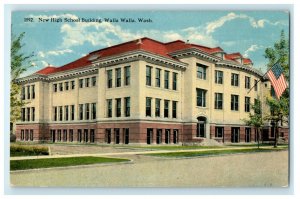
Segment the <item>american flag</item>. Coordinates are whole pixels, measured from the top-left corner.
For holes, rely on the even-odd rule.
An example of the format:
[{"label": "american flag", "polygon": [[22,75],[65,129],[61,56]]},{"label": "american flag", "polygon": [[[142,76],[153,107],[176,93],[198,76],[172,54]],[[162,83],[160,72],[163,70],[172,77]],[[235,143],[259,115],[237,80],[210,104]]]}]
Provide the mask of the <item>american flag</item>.
[{"label": "american flag", "polygon": [[267,72],[267,75],[269,79],[270,80],[275,92],[278,99],[279,99],[282,94],[288,86],[288,85],[283,74],[283,70],[280,64],[277,61],[277,63],[273,65],[271,69]]}]

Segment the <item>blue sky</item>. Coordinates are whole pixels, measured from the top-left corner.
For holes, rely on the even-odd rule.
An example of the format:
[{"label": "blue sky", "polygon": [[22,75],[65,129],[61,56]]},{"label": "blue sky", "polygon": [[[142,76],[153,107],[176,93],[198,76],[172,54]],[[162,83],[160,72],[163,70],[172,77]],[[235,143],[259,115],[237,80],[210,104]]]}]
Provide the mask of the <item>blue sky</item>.
[{"label": "blue sky", "polygon": [[[92,51],[135,39],[141,37],[149,37],[163,42],[167,42],[179,39],[184,41],[188,40],[192,43],[213,47],[219,46],[228,53],[239,52],[246,57],[252,59],[255,68],[260,68],[265,72],[267,60],[264,57],[264,51],[267,47],[271,47],[279,39],[281,30],[285,31],[286,35],[289,35],[289,13],[282,11],[175,11],[107,11],[87,12],[79,11],[73,12],[69,11],[61,12],[63,11],[40,12],[34,11],[21,12],[12,12],[12,35],[19,35],[22,31],[26,33],[23,42],[25,45],[23,49],[25,53],[34,52],[36,55],[34,59],[34,66],[27,71],[24,75],[30,74],[45,67],[49,64],[53,66],[61,66],[79,58]],[[140,23],[104,22],[100,23],[96,22],[71,22],[67,23],[63,22],[56,23],[44,22],[46,23],[37,22],[39,17],[46,19],[51,17],[58,18],[70,18],[75,19],[80,18],[95,18],[99,19],[108,18],[132,18],[136,20],[141,17],[146,19],[150,18],[153,23]],[[33,18],[34,22],[23,22],[26,17]]]}]

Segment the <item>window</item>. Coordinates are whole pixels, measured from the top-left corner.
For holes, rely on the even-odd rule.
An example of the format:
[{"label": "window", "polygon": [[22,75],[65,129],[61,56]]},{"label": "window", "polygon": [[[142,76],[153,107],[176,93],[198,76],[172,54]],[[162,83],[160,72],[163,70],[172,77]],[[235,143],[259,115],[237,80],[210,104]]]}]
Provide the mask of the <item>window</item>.
[{"label": "window", "polygon": [[216,70],[215,73],[215,83],[218,84],[223,84],[223,71],[220,71]]},{"label": "window", "polygon": [[151,75],[152,77],[151,72],[151,67],[150,66],[146,66],[146,85],[151,86],[151,77],[152,79]]},{"label": "window", "polygon": [[206,107],[206,93],[207,91],[203,89],[198,89],[198,88],[196,89],[197,93],[197,106],[204,107]]},{"label": "window", "polygon": [[33,85],[31,86],[32,92],[32,99],[35,99],[35,85]]},{"label": "window", "polygon": [[71,81],[71,88],[72,90],[75,89],[75,81],[73,81],[75,80]]},{"label": "window", "polygon": [[177,90],[177,73],[173,72],[173,90]]},{"label": "window", "polygon": [[223,136],[224,131],[224,127],[215,127],[215,137],[218,138],[222,138]]},{"label": "window", "polygon": [[126,66],[125,68],[124,66],[124,83],[125,87],[126,85],[130,85],[130,74],[131,76],[130,71],[130,66]]},{"label": "window", "polygon": [[251,128],[245,128],[245,142],[251,142]]},{"label": "window", "polygon": [[33,141],[33,131],[34,130],[30,129],[30,141]]},{"label": "window", "polygon": [[30,108],[27,108],[27,121],[30,121]]},{"label": "window", "polygon": [[90,78],[85,78],[85,87],[89,87]]},{"label": "window", "polygon": [[259,80],[254,80],[254,86],[255,84],[254,88],[256,92],[258,89],[258,85],[257,87],[258,81]]},{"label": "window", "polygon": [[155,83],[156,87],[160,87],[161,72],[161,69],[156,68],[156,82]]},{"label": "window", "polygon": [[25,86],[23,86],[22,89],[21,94],[22,98],[20,99],[25,100]]},{"label": "window", "polygon": [[164,100],[164,117],[167,118],[169,117],[169,100]]},{"label": "window", "polygon": [[117,98],[116,101],[116,117],[121,117],[121,98]]},{"label": "window", "polygon": [[21,140],[24,140],[24,130],[22,128],[21,133]]},{"label": "window", "polygon": [[250,77],[246,76],[245,77],[245,88],[250,89],[251,86],[249,85],[251,84]]},{"label": "window", "polygon": [[115,83],[116,87],[121,87],[121,68],[116,68],[118,69],[115,69],[116,82]]},{"label": "window", "polygon": [[112,117],[112,99],[108,99],[107,102],[107,115],[108,117]]},{"label": "window", "polygon": [[61,106],[59,106],[59,121],[62,121],[63,119],[63,107]]},{"label": "window", "polygon": [[58,141],[61,141],[61,137],[62,139],[61,134],[61,130],[59,130],[61,129],[57,130],[58,136],[57,140],[58,138]]},{"label": "window", "polygon": [[53,84],[53,91],[56,92],[57,92],[57,84]]},{"label": "window", "polygon": [[32,118],[31,117],[32,121],[35,121],[35,107],[32,107],[31,110],[31,116]]},{"label": "window", "polygon": [[150,97],[146,97],[146,116],[150,116],[151,118],[151,98]]},{"label": "window", "polygon": [[79,79],[79,88],[83,88],[83,79]]},{"label": "window", "polygon": [[240,140],[240,128],[238,127],[232,127],[231,130],[231,142],[234,143],[238,143]]},{"label": "window", "polygon": [[239,74],[232,73],[231,76],[231,85],[234,86],[239,86]]},{"label": "window", "polygon": [[168,144],[170,143],[170,129],[165,129],[165,143]]},{"label": "window", "polygon": [[97,82],[96,77],[97,76],[93,76],[92,79],[92,86],[96,86],[96,80]]},{"label": "window", "polygon": [[25,112],[25,108],[22,108],[21,111],[21,121],[25,121],[25,117],[26,113]]},{"label": "window", "polygon": [[65,82],[65,90],[69,90],[69,82]]},{"label": "window", "polygon": [[59,91],[63,91],[63,83],[59,83]]},{"label": "window", "polygon": [[64,129],[63,132],[63,141],[66,142],[67,140],[67,129]]},{"label": "window", "polygon": [[27,99],[30,99],[30,86],[27,86]]},{"label": "window", "polygon": [[157,129],[156,132],[156,144],[161,144],[162,133],[162,129]]},{"label": "window", "polygon": [[231,95],[231,110],[233,110],[238,111],[239,109],[239,96],[237,95]]},{"label": "window", "polygon": [[82,130],[80,129],[78,129],[78,132],[77,141],[80,142],[82,141]]},{"label": "window", "polygon": [[84,142],[88,142],[88,129],[84,129]]},{"label": "window", "polygon": [[126,97],[125,100],[125,114],[124,112],[125,117],[129,117],[130,115],[130,97]]},{"label": "window", "polygon": [[71,120],[74,120],[75,112],[75,106],[73,105],[71,105]]},{"label": "window", "polygon": [[215,109],[223,109],[223,93],[215,93]]},{"label": "window", "polygon": [[95,130],[94,129],[90,129],[90,142],[93,143],[95,142]]},{"label": "window", "polygon": [[107,86],[108,88],[112,88],[112,70],[108,70],[107,73]]},{"label": "window", "polygon": [[206,80],[206,70],[207,66],[197,63],[197,78],[201,79]]},{"label": "window", "polygon": [[28,129],[27,128],[25,131],[25,140],[28,141],[29,137],[28,133],[29,134]]},{"label": "window", "polygon": [[[261,105],[260,101],[258,99],[254,99],[254,105],[258,107],[260,107],[260,108],[255,109],[255,113],[257,114],[261,114]],[[275,113],[271,114],[274,115],[274,114]],[[271,110],[273,109],[272,107]]]},{"label": "window", "polygon": [[57,107],[54,107],[54,121],[57,121]]},{"label": "window", "polygon": [[169,71],[165,71],[164,74],[164,87],[165,89],[169,89]]},{"label": "window", "polygon": [[250,97],[245,97],[245,112],[250,112]]},{"label": "window", "polygon": [[69,107],[67,106],[65,106],[65,121],[68,121],[69,119]]},{"label": "window", "polygon": [[160,103],[161,99],[155,99],[155,115],[156,117],[160,117]]},{"label": "window", "polygon": [[85,119],[88,120],[90,119],[90,108],[89,103],[86,103],[85,106]]},{"label": "window", "polygon": [[73,129],[69,129],[69,142],[73,142]]},{"label": "window", "polygon": [[96,103],[92,103],[92,119],[96,119],[96,110],[97,106],[96,108]]},{"label": "window", "polygon": [[172,101],[172,118],[177,118],[177,102],[176,101]]},{"label": "window", "polygon": [[83,104],[79,104],[79,120],[83,120]]}]

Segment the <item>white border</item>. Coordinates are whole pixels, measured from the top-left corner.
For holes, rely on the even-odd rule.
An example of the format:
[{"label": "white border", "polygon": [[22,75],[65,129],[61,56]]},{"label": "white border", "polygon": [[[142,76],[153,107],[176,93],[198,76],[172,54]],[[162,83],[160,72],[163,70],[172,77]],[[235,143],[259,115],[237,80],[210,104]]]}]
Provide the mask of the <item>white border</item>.
[{"label": "white border", "polygon": [[[299,196],[299,192],[296,187],[299,187],[299,172],[295,168],[299,168],[298,157],[298,142],[294,145],[294,140],[299,140],[299,128],[294,125],[294,118],[300,118],[299,113],[299,108],[297,102],[298,95],[293,90],[298,84],[298,80],[294,78],[299,72],[300,65],[298,60],[294,59],[294,55],[299,54],[299,39],[294,37],[294,35],[299,35],[299,28],[294,25],[299,17],[299,5],[297,0],[277,1],[269,1],[263,0],[259,1],[243,1],[243,5],[217,4],[225,2],[218,0],[211,0],[203,3],[210,3],[210,5],[146,5],[81,5],[55,5],[51,6],[47,5],[5,5],[5,3],[19,3],[18,0],[5,0],[1,2],[4,12],[0,12],[1,24],[5,31],[1,31],[1,37],[6,47],[1,46],[1,57],[5,55],[4,63],[0,69],[0,74],[5,83],[0,88],[0,93],[4,93],[4,98],[0,97],[1,106],[6,105],[0,110],[4,110],[4,116],[1,114],[0,126],[3,127],[1,132],[4,134],[4,139],[1,139],[2,144],[0,157],[0,161],[5,164],[1,164],[1,172],[4,177],[4,183],[1,187],[1,193],[5,198],[10,197],[6,194],[33,195],[58,194],[63,195],[71,193],[77,195],[95,194],[122,195],[132,194],[137,195],[163,195],[168,194],[186,195],[205,194],[218,195],[223,198],[225,197],[220,195],[226,195],[231,198],[242,198],[238,194],[248,195],[248,198],[253,198],[253,195],[260,195],[265,198],[269,197],[265,195],[289,194],[284,196],[270,196],[271,199],[284,197],[295,198]],[[208,10],[250,10],[254,9],[261,10],[277,10],[285,8],[291,11],[291,29],[290,33],[291,45],[291,65],[296,66],[291,69],[291,110],[295,110],[295,112],[291,111],[291,138],[291,149],[290,153],[291,175],[290,187],[284,190],[280,189],[255,189],[250,188],[220,189],[211,188],[191,189],[105,189],[86,189],[80,188],[76,189],[68,188],[64,189],[52,188],[13,188],[9,187],[8,161],[9,157],[8,146],[9,143],[3,140],[9,140],[9,135],[4,132],[9,132],[9,70],[7,66],[9,66],[10,16],[10,12],[13,10],[80,10],[85,10],[109,9],[134,10],[142,9],[153,10],[178,10],[190,9],[194,10],[199,9]],[[63,4],[62,0],[46,0],[38,3],[54,3]],[[78,2],[79,4],[94,3],[98,3],[98,1],[85,0]],[[179,2],[179,4],[190,3],[198,3],[195,1],[186,0],[183,2]],[[109,0],[109,3],[114,4],[122,3],[122,1]],[[242,2],[235,0],[228,2],[232,4]],[[207,198],[220,198],[216,196],[204,196]],[[160,1],[151,1],[155,3],[165,3]],[[133,1],[127,1],[130,3],[140,3]],[[72,198],[78,198],[82,196],[72,196]],[[30,0],[29,3],[37,3],[34,1]],[[274,3],[267,5],[263,3]],[[287,3],[292,5],[281,5]],[[146,3],[150,1],[142,1]],[[141,197],[146,198],[146,196]]]}]

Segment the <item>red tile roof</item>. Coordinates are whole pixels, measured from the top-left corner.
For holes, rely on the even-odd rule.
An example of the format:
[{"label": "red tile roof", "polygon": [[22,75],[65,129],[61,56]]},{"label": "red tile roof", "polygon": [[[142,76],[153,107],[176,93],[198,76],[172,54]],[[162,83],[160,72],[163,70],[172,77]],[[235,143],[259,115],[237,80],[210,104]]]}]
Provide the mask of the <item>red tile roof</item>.
[{"label": "red tile roof", "polygon": [[243,63],[247,65],[250,64],[252,64],[252,60],[248,58],[243,58]]},{"label": "red tile roof", "polygon": [[[195,44],[190,44],[180,40],[177,40],[172,42],[164,43],[145,37],[144,38],[138,39],[131,41],[123,43],[117,45],[94,51],[83,57],[79,59],[67,64],[60,67],[54,68],[56,67],[49,66],[35,73],[45,75],[59,72],[78,68],[88,66],[91,62],[90,57],[94,55],[101,58],[108,57],[120,54],[131,51],[138,50],[143,50],[162,56],[166,57],[170,59],[175,59],[168,55],[172,52],[192,48],[196,48],[209,54],[220,52],[224,52],[222,48],[218,47],[214,48],[210,48],[208,47]],[[225,58],[229,60],[234,60],[237,56],[242,57],[241,53],[235,53],[231,54],[225,54]]]}]

